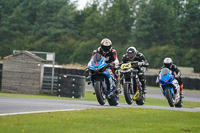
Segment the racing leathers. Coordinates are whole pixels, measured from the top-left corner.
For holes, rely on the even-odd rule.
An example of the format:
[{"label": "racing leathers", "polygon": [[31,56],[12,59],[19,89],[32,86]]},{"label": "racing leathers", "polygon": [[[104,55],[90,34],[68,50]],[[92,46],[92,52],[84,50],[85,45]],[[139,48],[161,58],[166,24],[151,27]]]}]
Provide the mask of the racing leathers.
[{"label": "racing leathers", "polygon": [[175,64],[171,64],[171,66],[169,68],[164,66],[164,65],[160,68],[162,69],[163,68],[167,68],[172,71],[172,73],[177,81],[178,81],[180,88],[182,98],[183,96],[183,84],[181,76],[181,72]]},{"label": "racing leathers", "polygon": [[128,56],[128,54],[124,54],[122,58],[122,63],[126,63],[136,61],[138,61],[138,68],[137,66],[138,71],[138,75],[141,83],[142,83],[142,89],[144,90],[142,91],[146,93],[146,78],[144,74],[145,70],[146,72],[146,67],[141,66],[144,65],[148,65],[148,63],[145,57],[142,53],[138,52],[137,53],[135,57],[136,58],[130,59]]},{"label": "racing leathers", "polygon": [[106,63],[109,63],[111,66],[112,73],[114,74],[116,81],[118,79],[118,75],[117,68],[116,68],[119,64],[119,60],[118,59],[116,50],[113,48],[111,48],[109,52],[105,53],[103,51],[100,46],[98,49],[93,51],[93,55],[96,53],[98,53],[105,57],[106,59]]}]

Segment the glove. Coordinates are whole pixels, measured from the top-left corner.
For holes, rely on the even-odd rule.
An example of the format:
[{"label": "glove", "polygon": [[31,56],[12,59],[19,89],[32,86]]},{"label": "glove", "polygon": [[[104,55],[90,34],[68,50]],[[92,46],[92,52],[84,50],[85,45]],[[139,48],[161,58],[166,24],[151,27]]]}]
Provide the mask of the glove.
[{"label": "glove", "polygon": [[180,75],[177,75],[174,77],[179,78],[180,78]]},{"label": "glove", "polygon": [[105,61],[109,61],[109,57],[107,57],[106,56]]},{"label": "glove", "polygon": [[113,63],[108,63],[108,66],[112,67],[110,68],[114,67]]},{"label": "glove", "polygon": [[144,62],[138,62],[138,66],[143,66],[144,64]]},{"label": "glove", "polygon": [[88,67],[85,71],[85,77],[88,77],[89,75],[89,71]]},{"label": "glove", "polygon": [[156,83],[158,86],[159,83],[158,76],[156,79]]}]

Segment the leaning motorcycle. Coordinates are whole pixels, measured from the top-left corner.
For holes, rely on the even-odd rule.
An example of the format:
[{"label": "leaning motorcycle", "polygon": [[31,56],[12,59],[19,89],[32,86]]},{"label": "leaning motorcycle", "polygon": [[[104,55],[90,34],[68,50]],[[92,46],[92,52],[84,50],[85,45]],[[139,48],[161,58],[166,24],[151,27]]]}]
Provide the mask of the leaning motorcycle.
[{"label": "leaning motorcycle", "polygon": [[167,99],[170,106],[171,107],[175,107],[173,106],[181,108],[182,106],[182,99],[180,95],[180,88],[178,82],[174,77],[172,74],[172,70],[171,72],[168,68],[165,68],[161,69],[161,71],[159,75],[159,80],[160,86],[163,92],[163,94],[166,98]]},{"label": "leaning motorcycle", "polygon": [[[138,61],[133,61],[135,62],[131,62],[120,64],[120,70],[119,68],[120,75],[120,79],[124,92],[125,99],[126,101],[129,105],[132,104],[133,101],[136,101],[136,104],[139,105],[143,105],[145,102],[145,94],[143,90],[142,89],[142,85],[139,79],[138,72]],[[149,65],[143,65],[145,67]]]},{"label": "leaning motorcycle", "polygon": [[[93,56],[93,58],[88,65],[88,69],[89,69],[91,76],[90,74],[90,79],[92,84],[95,91],[96,97],[100,105],[104,105],[106,101],[107,98],[109,105],[113,106],[117,106],[119,102],[119,97],[117,92],[116,89],[114,76],[111,74],[110,65],[105,62],[106,60],[106,58],[97,53]],[[110,88],[111,87],[113,88]]]}]

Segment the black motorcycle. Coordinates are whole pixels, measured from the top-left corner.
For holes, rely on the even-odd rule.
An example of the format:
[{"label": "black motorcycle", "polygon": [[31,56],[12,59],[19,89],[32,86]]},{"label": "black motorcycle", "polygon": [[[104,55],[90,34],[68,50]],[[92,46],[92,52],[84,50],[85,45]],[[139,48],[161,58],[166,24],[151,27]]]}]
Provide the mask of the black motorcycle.
[{"label": "black motorcycle", "polygon": [[[143,90],[142,89],[142,85],[139,79],[138,72],[138,61],[133,61],[135,62],[132,62],[120,64],[120,70],[119,68],[120,76],[120,81],[123,87],[125,99],[128,104],[132,104],[133,101],[136,101],[136,104],[139,105],[143,105],[145,102],[145,94]],[[148,64],[142,66],[146,67],[148,66]]]}]

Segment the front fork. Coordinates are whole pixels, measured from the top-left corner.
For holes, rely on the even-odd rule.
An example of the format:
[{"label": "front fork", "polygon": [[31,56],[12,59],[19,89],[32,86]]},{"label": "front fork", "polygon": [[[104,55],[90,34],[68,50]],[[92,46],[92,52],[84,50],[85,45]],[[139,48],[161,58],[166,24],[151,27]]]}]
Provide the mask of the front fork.
[{"label": "front fork", "polygon": [[137,74],[136,77],[135,76],[137,86],[136,90],[138,91],[138,89],[140,93],[142,90],[142,86],[141,88],[142,85],[139,79],[139,76]]},{"label": "front fork", "polygon": [[[128,83],[130,85],[131,89],[131,94],[132,94],[136,93],[134,92],[134,88],[133,84],[134,86],[133,81],[134,83],[133,78],[133,74],[131,72],[130,81],[126,81],[124,76],[123,79],[123,84],[126,83]],[[136,90],[137,92],[137,87]]]}]

